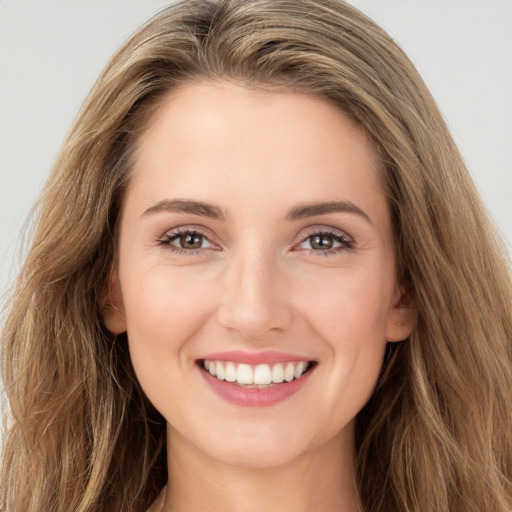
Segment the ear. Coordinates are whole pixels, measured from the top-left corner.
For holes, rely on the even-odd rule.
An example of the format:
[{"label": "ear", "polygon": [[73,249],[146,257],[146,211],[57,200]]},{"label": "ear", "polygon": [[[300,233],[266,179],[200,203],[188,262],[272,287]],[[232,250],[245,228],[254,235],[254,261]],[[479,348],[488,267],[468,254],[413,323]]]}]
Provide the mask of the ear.
[{"label": "ear", "polygon": [[387,320],[386,338],[388,342],[397,342],[405,340],[411,333],[416,323],[417,310],[414,305],[414,300],[413,293],[404,286],[400,286],[394,299],[394,303]]},{"label": "ear", "polygon": [[126,319],[118,275],[117,271],[113,271],[110,275],[104,288],[101,301],[101,312],[104,324],[111,333],[115,335],[123,333],[127,330]]}]

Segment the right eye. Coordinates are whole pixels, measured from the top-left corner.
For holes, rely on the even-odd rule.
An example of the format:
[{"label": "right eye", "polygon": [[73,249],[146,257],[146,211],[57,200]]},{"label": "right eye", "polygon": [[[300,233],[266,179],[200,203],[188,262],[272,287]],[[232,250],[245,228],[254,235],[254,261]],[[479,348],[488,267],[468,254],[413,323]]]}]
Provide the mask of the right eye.
[{"label": "right eye", "polygon": [[204,234],[193,230],[175,230],[167,233],[158,241],[160,245],[164,246],[170,250],[180,253],[190,253],[194,254],[201,251],[215,247],[206,237]]}]

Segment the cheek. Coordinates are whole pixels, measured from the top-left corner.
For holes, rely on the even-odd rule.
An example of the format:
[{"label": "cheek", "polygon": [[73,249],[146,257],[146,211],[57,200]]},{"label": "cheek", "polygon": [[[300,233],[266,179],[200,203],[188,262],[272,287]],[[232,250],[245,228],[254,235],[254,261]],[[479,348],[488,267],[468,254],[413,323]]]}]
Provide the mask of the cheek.
[{"label": "cheek", "polygon": [[163,266],[140,273],[141,279],[125,276],[122,289],[131,357],[139,378],[143,380],[142,373],[153,372],[155,368],[190,364],[181,348],[186,345],[206,320],[210,308],[206,305],[210,302],[205,286],[195,279],[187,278],[186,273],[174,272]]},{"label": "cheek", "polygon": [[302,287],[295,292],[300,297],[302,314],[308,317],[311,324],[322,333],[322,337],[331,341],[339,349],[363,346],[366,342],[385,341],[386,325],[393,286],[393,272],[363,270],[355,268],[343,268],[322,276],[317,275],[312,279],[302,281]]},{"label": "cheek", "polygon": [[[198,382],[190,378],[195,361],[192,356],[197,332],[208,322],[211,302],[203,283],[164,266],[158,266],[150,270],[125,276],[123,292],[127,324],[128,342],[131,360],[138,380],[149,399],[168,421],[180,425],[192,418],[200,424],[204,424],[201,411],[194,407],[194,401],[189,401],[190,394],[197,391]],[[134,280],[133,275],[141,276]]]},{"label": "cheek", "polygon": [[372,394],[380,374],[387,341],[386,336],[387,319],[393,286],[393,274],[379,273],[359,272],[355,269],[343,269],[336,277],[332,276],[329,280],[315,282],[315,286],[308,286],[308,293],[304,295],[302,309],[318,342],[323,344],[324,363],[329,369],[325,372],[326,380],[323,386],[324,397],[335,411],[332,426],[345,424],[361,410]]},{"label": "cheek", "polygon": [[201,276],[195,276],[193,272],[186,272],[163,265],[156,265],[152,268],[136,270],[132,274],[140,276],[139,278],[127,275],[121,276],[123,300],[126,312],[128,324],[134,329],[141,327],[161,330],[172,326],[173,331],[177,333],[187,325],[187,321],[199,313],[202,305],[208,302],[209,288]]}]

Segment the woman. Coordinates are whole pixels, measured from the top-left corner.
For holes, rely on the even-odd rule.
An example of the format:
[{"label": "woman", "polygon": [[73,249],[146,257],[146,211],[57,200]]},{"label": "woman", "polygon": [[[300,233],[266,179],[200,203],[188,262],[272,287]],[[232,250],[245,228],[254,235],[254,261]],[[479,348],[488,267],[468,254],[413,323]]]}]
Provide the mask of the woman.
[{"label": "woman", "polygon": [[4,332],[4,377],[13,417],[3,454],[2,510],[109,511],[251,510],[474,511],[505,512],[512,506],[511,374],[512,301],[511,278],[504,253],[434,102],[410,62],[383,31],[356,10],[336,0],[268,0],[207,2],[191,0],[172,5],[139,30],[112,59],[90,94],[62,150],[41,201],[33,245],[19,279]]}]

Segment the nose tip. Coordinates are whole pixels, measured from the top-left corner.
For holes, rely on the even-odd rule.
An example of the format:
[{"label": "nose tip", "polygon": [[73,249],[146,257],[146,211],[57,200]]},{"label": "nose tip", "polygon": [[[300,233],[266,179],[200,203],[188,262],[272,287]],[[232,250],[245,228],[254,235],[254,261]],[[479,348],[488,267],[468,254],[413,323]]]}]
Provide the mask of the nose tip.
[{"label": "nose tip", "polygon": [[[272,333],[277,333],[285,330],[285,323],[282,319],[278,318],[275,310],[271,312],[249,309],[245,306],[241,307],[241,304],[237,304],[235,308],[231,307],[224,308],[224,313],[221,318],[221,322],[225,328],[239,333],[244,339],[255,340],[259,340],[264,338]],[[226,313],[229,309],[229,313]]]},{"label": "nose tip", "polygon": [[219,310],[219,321],[227,329],[235,331],[245,339],[256,340],[261,339],[272,333],[276,333],[286,330],[290,323],[292,315],[288,295],[285,290],[284,281],[277,271],[268,265],[264,266],[260,262],[257,266],[245,265],[237,271],[233,272],[227,277],[221,306]]}]

